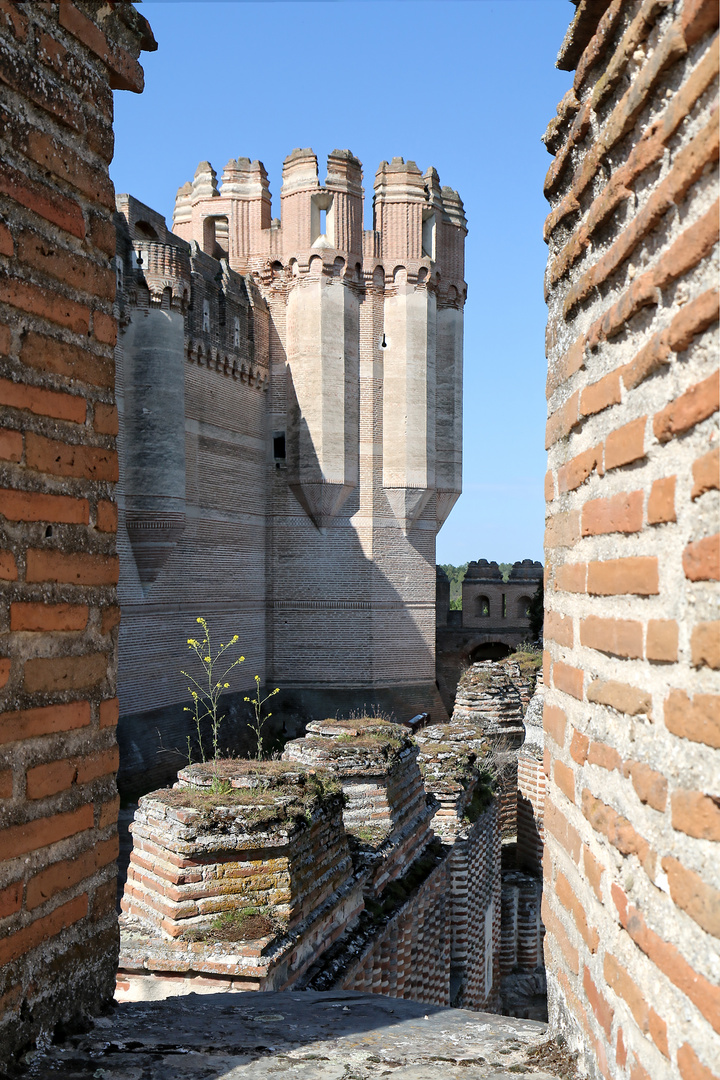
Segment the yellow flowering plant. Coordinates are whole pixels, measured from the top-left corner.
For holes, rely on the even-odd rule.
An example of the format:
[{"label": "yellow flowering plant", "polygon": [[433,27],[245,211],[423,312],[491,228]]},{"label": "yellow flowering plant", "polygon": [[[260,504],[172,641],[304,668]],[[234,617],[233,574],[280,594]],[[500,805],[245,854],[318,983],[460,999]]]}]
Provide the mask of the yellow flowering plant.
[{"label": "yellow flowering plant", "polygon": [[[203,762],[208,761],[203,736],[203,724],[209,720],[212,743],[212,760],[215,768],[214,785],[220,784],[218,773],[220,727],[225,716],[219,710],[220,695],[231,686],[226,680],[231,671],[245,660],[244,656],[238,656],[218,675],[219,670],[230,658],[227,654],[239,640],[239,635],[235,635],[226,643],[221,643],[214,656],[212,648],[210,631],[206,620],[200,616],[197,620],[205,633],[201,642],[191,637],[187,641],[188,646],[200,662],[203,672],[199,679],[182,669],[181,673],[193,683],[188,688],[192,701],[192,707],[187,707],[183,710],[192,714],[196,730],[199,750]],[[188,735],[188,755],[190,762],[192,757],[191,739]]]},{"label": "yellow flowering plant", "polygon": [[262,760],[263,755],[262,752],[263,741],[262,734],[264,725],[272,715],[271,711],[263,715],[263,704],[279,692],[279,688],[275,688],[265,697],[261,699],[260,692],[260,676],[255,675],[256,689],[255,696],[251,698],[247,696],[243,700],[250,703],[253,707],[254,715],[254,720],[249,721],[249,726],[255,735],[257,742],[257,747],[256,756],[257,760]]}]

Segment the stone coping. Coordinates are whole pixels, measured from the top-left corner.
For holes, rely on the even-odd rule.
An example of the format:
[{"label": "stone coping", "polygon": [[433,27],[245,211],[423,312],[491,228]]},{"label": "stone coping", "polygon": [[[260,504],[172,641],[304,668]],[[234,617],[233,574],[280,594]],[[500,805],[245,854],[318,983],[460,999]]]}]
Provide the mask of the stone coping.
[{"label": "stone coping", "polygon": [[305,738],[292,740],[286,744],[283,756],[285,762],[301,762],[308,766],[315,764],[339,776],[364,775],[386,775],[396,766],[412,758],[417,752],[412,736],[405,726],[372,717],[365,717],[351,720],[330,719],[310,721]]},{"label": "stone coping", "polygon": [[[73,1076],[104,1076],[119,1080],[137,1080],[142,1075],[157,1080],[182,1074],[183,1080],[206,1080],[208,1076],[248,1080],[289,1077],[295,1080],[341,1080],[351,1074],[359,1080],[511,1080],[551,1080],[572,1075],[559,1048],[548,1039],[547,1026],[539,1022],[426,1004],[360,992],[217,992],[215,985],[198,985],[199,993],[162,1000],[122,1003],[109,1015],[96,1019],[89,1030],[33,1055],[26,1076],[39,1077],[66,1074],[72,1061]],[[176,992],[170,980],[164,988],[166,996]]]}]

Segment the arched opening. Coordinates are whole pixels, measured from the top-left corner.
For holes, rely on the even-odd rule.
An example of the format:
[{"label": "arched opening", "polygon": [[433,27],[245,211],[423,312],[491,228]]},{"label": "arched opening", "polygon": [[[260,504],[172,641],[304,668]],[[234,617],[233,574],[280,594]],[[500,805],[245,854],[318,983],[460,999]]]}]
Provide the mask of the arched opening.
[{"label": "arched opening", "polygon": [[477,663],[486,660],[499,660],[508,656],[512,651],[511,647],[501,642],[488,642],[477,646],[470,654],[469,659],[470,664]]},{"label": "arched opening", "polygon": [[529,607],[531,602],[531,598],[527,596],[522,596],[517,599],[516,613],[518,618],[527,619],[529,615]]},{"label": "arched opening", "polygon": [[147,222],[142,220],[135,222],[134,229],[136,237],[141,240],[147,240],[158,241],[158,235],[156,229]]},{"label": "arched opening", "polygon": [[490,602],[488,597],[484,595],[479,595],[476,599],[476,611],[478,616],[483,617],[490,617]]}]

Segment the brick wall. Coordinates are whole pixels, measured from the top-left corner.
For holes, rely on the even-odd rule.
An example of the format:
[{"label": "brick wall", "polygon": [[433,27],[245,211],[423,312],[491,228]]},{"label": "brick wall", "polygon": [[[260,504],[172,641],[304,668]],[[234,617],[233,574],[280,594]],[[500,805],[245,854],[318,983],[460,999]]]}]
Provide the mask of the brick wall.
[{"label": "brick wall", "polygon": [[114,483],[117,473],[113,348],[117,328],[112,311],[116,277],[110,263],[115,250],[114,191],[107,171],[113,152],[113,88],[142,91],[143,74],[136,58],[142,48],[155,48],[148,26],[131,5],[55,3],[15,4],[2,0],[0,7],[0,80],[2,84],[2,164],[0,171],[0,395],[1,632],[0,799],[0,1059],[41,1033],[105,1004],[112,995],[117,947],[117,923],[114,908],[117,839],[115,649],[117,626]]},{"label": "brick wall", "polygon": [[576,75],[544,137],[553,158],[544,186],[552,210],[547,220],[548,379],[545,670],[545,762],[549,780],[546,827],[544,916],[551,1019],[586,1055],[590,1075],[637,1080],[712,1077],[720,1059],[720,997],[717,960],[720,931],[718,640],[717,268],[717,4],[712,0],[613,0],[611,4],[582,2],[558,60]]}]

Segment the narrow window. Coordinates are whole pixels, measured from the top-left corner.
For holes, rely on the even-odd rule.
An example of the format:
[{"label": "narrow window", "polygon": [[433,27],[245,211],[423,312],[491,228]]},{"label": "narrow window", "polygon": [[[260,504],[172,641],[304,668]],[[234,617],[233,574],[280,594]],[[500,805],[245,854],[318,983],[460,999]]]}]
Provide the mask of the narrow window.
[{"label": "narrow window", "polygon": [[320,235],[326,235],[327,229],[327,209],[321,208],[320,211],[320,223],[319,227]]},{"label": "narrow window", "polygon": [[507,614],[507,608],[506,595],[504,592],[502,595],[502,618],[506,618]]},{"label": "narrow window", "polygon": [[239,348],[240,340],[240,320],[238,316],[234,317],[234,323],[233,344],[235,348]]},{"label": "narrow window", "polygon": [[207,299],[203,299],[203,313],[202,328],[203,332],[210,333],[210,301]]},{"label": "narrow window", "polygon": [[116,256],[115,260],[116,272],[116,294],[122,294],[124,286],[124,270],[122,258],[120,256]]},{"label": "narrow window", "polygon": [[424,218],[422,225],[422,253],[423,257],[427,257],[434,261],[436,258],[436,222],[435,215],[432,214]]},{"label": "narrow window", "polygon": [[286,437],[284,431],[273,432],[273,456],[276,461],[281,461],[286,459]]}]

